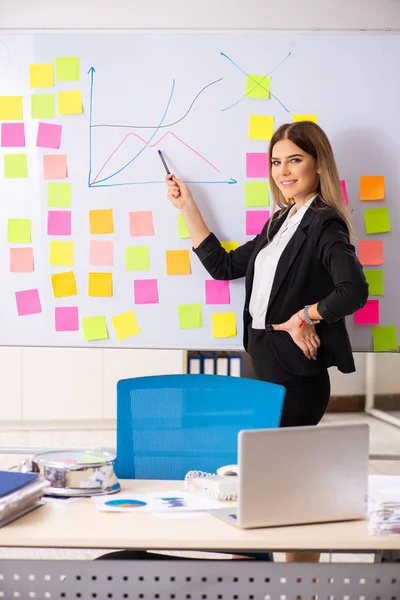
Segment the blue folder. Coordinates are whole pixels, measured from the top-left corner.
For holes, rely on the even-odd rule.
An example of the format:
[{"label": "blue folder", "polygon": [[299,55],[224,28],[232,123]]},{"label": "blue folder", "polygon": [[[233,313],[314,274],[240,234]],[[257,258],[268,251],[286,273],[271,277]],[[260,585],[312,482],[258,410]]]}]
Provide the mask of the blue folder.
[{"label": "blue folder", "polygon": [[23,473],[15,471],[0,471],[0,498],[1,498],[22,488],[37,480],[40,474],[30,473]]}]

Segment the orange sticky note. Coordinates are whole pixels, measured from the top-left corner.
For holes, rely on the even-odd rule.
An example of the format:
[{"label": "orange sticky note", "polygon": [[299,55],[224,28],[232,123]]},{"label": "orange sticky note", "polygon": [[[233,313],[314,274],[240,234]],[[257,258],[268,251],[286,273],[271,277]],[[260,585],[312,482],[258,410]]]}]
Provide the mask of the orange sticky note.
[{"label": "orange sticky note", "polygon": [[75,277],[73,270],[68,272],[63,272],[51,275],[51,278],[53,290],[54,297],[58,298],[70,296],[77,295],[77,289]]},{"label": "orange sticky note", "polygon": [[112,209],[102,209],[98,210],[89,210],[90,230],[90,234],[110,234],[114,232],[113,212]]},{"label": "orange sticky note", "polygon": [[44,175],[44,179],[63,179],[68,176],[67,169],[67,156],[64,154],[53,154],[46,155],[46,153],[43,157]]},{"label": "orange sticky note", "polygon": [[186,275],[191,273],[190,258],[190,254],[189,250],[166,250],[166,265],[167,275]]},{"label": "orange sticky note", "polygon": [[358,256],[359,260],[362,265],[375,266],[383,264],[383,240],[360,240],[358,248]]},{"label": "orange sticky note", "polygon": [[384,199],[384,176],[360,176],[360,201],[375,201]]},{"label": "orange sticky note", "polygon": [[88,287],[88,295],[92,297],[112,297],[113,293],[112,284],[112,272],[89,272]]}]

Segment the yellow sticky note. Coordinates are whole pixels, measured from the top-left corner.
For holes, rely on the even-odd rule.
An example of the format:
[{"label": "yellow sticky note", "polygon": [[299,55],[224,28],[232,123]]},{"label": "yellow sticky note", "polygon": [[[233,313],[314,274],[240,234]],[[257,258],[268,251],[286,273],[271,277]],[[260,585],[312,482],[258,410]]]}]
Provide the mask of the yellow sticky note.
[{"label": "yellow sticky note", "polygon": [[77,57],[60,57],[56,59],[56,78],[57,82],[76,81],[80,79],[79,58]]},{"label": "yellow sticky note", "polygon": [[317,116],[313,114],[293,114],[292,117],[292,122],[309,121],[316,123],[317,123]]},{"label": "yellow sticky note", "polygon": [[31,243],[31,219],[17,218],[9,218],[8,221],[8,230],[7,241],[13,243]]},{"label": "yellow sticky note", "polygon": [[90,317],[86,317],[82,318],[82,327],[85,341],[99,340],[108,338],[108,332],[107,328],[106,319],[104,316],[94,316]]},{"label": "yellow sticky note", "polygon": [[384,200],[384,176],[360,176],[360,201],[369,201]]},{"label": "yellow sticky note", "polygon": [[212,338],[228,338],[237,336],[236,321],[236,313],[213,313],[212,316]]},{"label": "yellow sticky note", "polygon": [[0,96],[0,121],[12,120],[11,121],[23,119],[23,96]]},{"label": "yellow sticky note", "polygon": [[190,235],[183,217],[181,214],[178,214],[178,237],[181,239],[185,239],[190,238]]},{"label": "yellow sticky note", "polygon": [[113,213],[112,209],[102,209],[98,210],[89,210],[90,230],[90,234],[110,234],[114,232]]},{"label": "yellow sticky note", "polygon": [[55,111],[54,94],[31,94],[31,114],[32,118],[37,119],[46,119],[55,117]]},{"label": "yellow sticky note", "polygon": [[74,262],[74,242],[56,241],[50,241],[50,266],[73,266]]},{"label": "yellow sticky note", "polygon": [[239,243],[238,242],[228,241],[224,241],[220,242],[222,247],[228,252],[229,252],[238,248],[239,247]]},{"label": "yellow sticky note", "polygon": [[271,77],[267,76],[253,74],[249,74],[247,77],[245,93],[245,96],[249,97],[265,99],[270,99]]},{"label": "yellow sticky note", "polygon": [[118,340],[122,340],[131,337],[140,333],[140,329],[137,322],[136,318],[132,310],[126,312],[111,318],[112,324],[114,328]]},{"label": "yellow sticky note", "polygon": [[54,82],[53,63],[43,63],[41,64],[32,64],[29,66],[30,76],[30,88],[43,88],[54,87]]},{"label": "yellow sticky note", "polygon": [[77,295],[77,289],[75,277],[73,270],[68,272],[65,272],[54,274],[51,277],[52,284],[54,297],[58,298]]},{"label": "yellow sticky note", "polygon": [[186,275],[191,273],[190,256],[189,250],[166,250],[166,267],[167,275]]},{"label": "yellow sticky note", "polygon": [[271,140],[274,130],[274,116],[250,115],[249,136],[250,139],[259,140]]},{"label": "yellow sticky note", "polygon": [[81,93],[78,89],[73,91],[63,92],[58,92],[58,111],[60,115],[82,114],[83,110]]},{"label": "yellow sticky note", "polygon": [[88,295],[92,297],[112,297],[113,293],[112,282],[112,272],[90,272],[88,279]]},{"label": "yellow sticky note", "polygon": [[23,178],[28,178],[28,169],[27,154],[4,154],[4,176],[6,179]]}]

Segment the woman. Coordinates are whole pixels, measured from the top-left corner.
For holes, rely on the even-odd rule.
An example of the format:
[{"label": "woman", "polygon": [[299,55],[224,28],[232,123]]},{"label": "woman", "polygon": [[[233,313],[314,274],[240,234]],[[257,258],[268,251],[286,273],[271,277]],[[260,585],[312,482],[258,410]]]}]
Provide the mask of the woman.
[{"label": "woman", "polygon": [[326,410],[330,395],[330,383],[327,368],[334,365],[345,374],[356,371],[344,318],[364,306],[368,296],[368,285],[350,240],[353,233],[331,146],[326,135],[318,125],[304,121],[281,126],[274,135],[269,146],[270,186],[273,198],[273,215],[256,238],[233,251],[226,252],[214,234],[209,231],[187,185],[172,175],[167,176],[168,198],[181,212],[192,240],[194,250],[213,279],[227,280],[245,277],[244,346],[250,355],[255,374],[258,379],[283,385],[287,389],[281,421],[281,427],[317,425]]}]

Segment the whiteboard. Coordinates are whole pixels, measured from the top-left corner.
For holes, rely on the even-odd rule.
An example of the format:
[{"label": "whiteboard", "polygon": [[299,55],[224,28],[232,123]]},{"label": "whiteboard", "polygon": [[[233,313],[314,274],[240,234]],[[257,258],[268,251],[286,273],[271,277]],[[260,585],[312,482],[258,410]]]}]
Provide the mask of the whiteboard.
[{"label": "whiteboard", "polygon": [[[395,35],[282,34],[252,33],[151,34],[61,33],[3,34],[0,39],[0,96],[23,96],[26,148],[1,148],[2,154],[27,153],[28,179],[6,179],[0,166],[2,247],[1,257],[2,289],[0,344],[7,345],[207,349],[242,349],[243,281],[229,282],[230,304],[206,304],[205,281],[210,278],[191,249],[190,239],[178,238],[177,210],[166,200],[163,169],[156,149],[162,149],[172,170],[190,185],[209,228],[223,241],[246,243],[246,211],[256,210],[245,206],[246,153],[267,152],[269,142],[249,139],[250,115],[272,115],[275,127],[292,120],[293,114],[314,114],[332,141],[341,177],[345,181],[358,239],[384,239],[384,262],[384,274],[385,292],[380,298],[380,325],[400,325],[397,244],[400,220],[398,194],[400,187],[398,102],[400,86],[397,58],[400,54],[400,37]],[[55,181],[72,183],[71,235],[48,236],[48,184],[43,175],[43,156],[49,154],[66,154],[69,178]],[[80,90],[84,113],[43,119],[31,118],[31,93],[51,93],[57,96],[58,92]],[[80,73],[78,81],[55,82],[53,89],[30,89],[29,64],[54,63],[57,57],[79,56]],[[363,209],[388,206],[391,220],[391,233],[365,236]],[[359,202],[359,182],[362,175],[384,175],[386,196],[383,202]],[[49,246],[53,241],[73,241],[75,262],[71,268],[49,265]],[[35,146],[39,122],[63,125],[59,151]],[[190,275],[166,275],[166,251],[187,249],[190,253]],[[216,313],[236,313],[237,333],[229,338],[212,338],[212,317]],[[10,248],[33,247],[34,271],[20,273],[10,272]],[[247,74],[271,75],[270,100],[245,96]],[[113,209],[113,233],[97,235],[90,233],[89,210]],[[8,219],[31,219],[31,243],[23,244],[7,242]],[[78,294],[55,299],[50,276],[73,270]],[[95,272],[112,273],[112,297],[88,296],[88,276]],[[119,341],[111,318],[132,310],[141,333]],[[352,318],[347,319],[353,350],[372,350],[371,325],[355,325]],[[154,235],[131,236],[129,212],[152,211]],[[93,241],[113,241],[113,265],[90,265],[90,246]],[[41,312],[18,316],[16,291],[38,290]],[[76,307],[79,325],[77,331],[55,331],[55,308]],[[94,316],[105,317],[108,338],[85,341],[81,320]],[[134,280],[157,280],[158,303],[135,303]],[[148,247],[149,265],[148,270],[126,270],[126,246]],[[201,327],[180,329],[178,305],[201,305]]]}]

